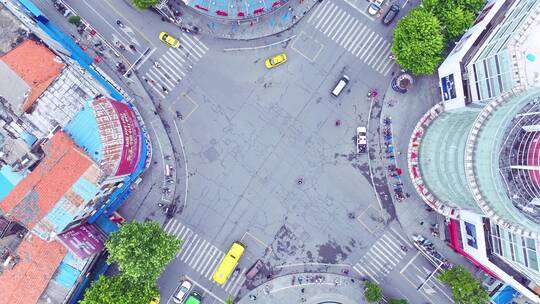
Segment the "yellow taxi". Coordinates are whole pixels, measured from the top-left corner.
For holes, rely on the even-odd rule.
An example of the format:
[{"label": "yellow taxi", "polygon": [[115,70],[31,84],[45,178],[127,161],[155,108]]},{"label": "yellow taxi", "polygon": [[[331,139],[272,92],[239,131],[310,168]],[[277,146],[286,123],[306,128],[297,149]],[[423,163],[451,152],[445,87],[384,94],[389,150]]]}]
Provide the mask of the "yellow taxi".
[{"label": "yellow taxi", "polygon": [[280,65],[286,62],[287,61],[287,57],[285,53],[283,53],[267,58],[265,61],[265,66],[269,69]]},{"label": "yellow taxi", "polygon": [[161,32],[159,35],[159,39],[166,44],[174,48],[178,48],[180,45],[180,41],[176,38],[169,34],[165,32]]},{"label": "yellow taxi", "polygon": [[241,256],[242,256],[245,250],[245,245],[239,241],[235,241],[228,252],[223,258],[217,269],[215,271],[213,275],[213,280],[220,285],[224,285],[229,277],[235,269]]}]

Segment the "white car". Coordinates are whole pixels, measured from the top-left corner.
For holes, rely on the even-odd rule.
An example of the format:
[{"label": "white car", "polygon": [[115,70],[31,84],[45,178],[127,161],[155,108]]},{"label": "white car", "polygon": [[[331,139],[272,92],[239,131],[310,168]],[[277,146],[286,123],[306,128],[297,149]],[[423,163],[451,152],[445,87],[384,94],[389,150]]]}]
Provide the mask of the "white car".
[{"label": "white car", "polygon": [[366,127],[359,126],[361,127],[357,127],[357,149],[357,153],[365,153],[367,149],[367,131]]},{"label": "white car", "polygon": [[370,0],[371,3],[368,8],[368,13],[371,15],[376,15],[380,10],[383,4],[384,0]]},{"label": "white car", "polygon": [[176,293],[173,297],[173,301],[180,304],[183,303],[189,294],[193,286],[191,282],[187,280],[186,280],[181,283],[181,284]]}]

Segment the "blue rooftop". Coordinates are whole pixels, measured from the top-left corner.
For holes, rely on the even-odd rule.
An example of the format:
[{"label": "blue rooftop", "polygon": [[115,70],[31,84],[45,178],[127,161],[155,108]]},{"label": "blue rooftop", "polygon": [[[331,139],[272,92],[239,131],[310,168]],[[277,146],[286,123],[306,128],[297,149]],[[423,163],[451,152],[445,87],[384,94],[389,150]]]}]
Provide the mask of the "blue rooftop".
[{"label": "blue rooftop", "polygon": [[12,189],[24,178],[23,174],[13,171],[13,168],[7,165],[0,168],[0,200],[7,196]]},{"label": "blue rooftop", "polygon": [[78,146],[85,150],[92,159],[98,163],[102,160],[102,150],[103,146],[93,109],[88,102],[86,102],[83,109],[77,113],[64,129],[64,130],[73,140]]}]

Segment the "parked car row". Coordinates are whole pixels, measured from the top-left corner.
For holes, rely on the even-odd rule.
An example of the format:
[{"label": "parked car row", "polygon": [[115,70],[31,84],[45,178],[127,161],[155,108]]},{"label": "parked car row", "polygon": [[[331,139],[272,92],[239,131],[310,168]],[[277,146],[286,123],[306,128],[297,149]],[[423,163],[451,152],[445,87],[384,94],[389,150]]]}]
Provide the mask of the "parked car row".
[{"label": "parked car row", "polygon": [[[400,7],[396,4],[392,4],[389,8],[385,15],[383,16],[382,21],[383,24],[388,25],[392,23],[392,22],[397,16],[400,10]],[[369,5],[368,8],[368,13],[373,16],[377,15],[381,11],[383,4],[385,0],[371,0]]]}]

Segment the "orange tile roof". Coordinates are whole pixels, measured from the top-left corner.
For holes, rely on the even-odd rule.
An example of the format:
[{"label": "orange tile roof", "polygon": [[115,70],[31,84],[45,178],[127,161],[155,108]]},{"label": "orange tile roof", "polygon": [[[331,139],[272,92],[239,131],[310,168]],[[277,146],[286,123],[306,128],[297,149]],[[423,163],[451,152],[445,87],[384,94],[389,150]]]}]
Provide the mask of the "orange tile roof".
[{"label": "orange tile roof", "polygon": [[31,40],[27,40],[0,58],[5,63],[23,79],[32,89],[31,95],[26,100],[23,104],[20,110],[24,112],[28,110],[37,99],[57,77],[61,72],[64,67],[62,63],[55,61],[56,55],[53,53],[44,45]]},{"label": "orange tile roof", "polygon": [[94,163],[80,148],[76,147],[73,141],[63,132],[58,131],[50,140],[44,144],[43,149],[46,155],[35,169],[25,178],[15,186],[12,190],[0,203],[0,207],[4,213],[22,223],[27,229],[31,230],[55,205],[69,190],[72,186],[88,169]]},{"label": "orange tile roof", "polygon": [[12,270],[5,270],[0,276],[0,303],[20,304],[36,303],[43,292],[46,288],[50,280],[67,252],[66,248],[58,242],[47,242],[34,235],[25,238],[17,250],[17,255],[21,258]]}]

